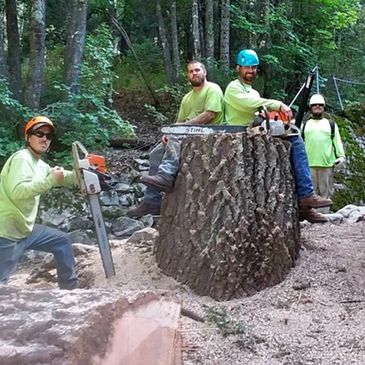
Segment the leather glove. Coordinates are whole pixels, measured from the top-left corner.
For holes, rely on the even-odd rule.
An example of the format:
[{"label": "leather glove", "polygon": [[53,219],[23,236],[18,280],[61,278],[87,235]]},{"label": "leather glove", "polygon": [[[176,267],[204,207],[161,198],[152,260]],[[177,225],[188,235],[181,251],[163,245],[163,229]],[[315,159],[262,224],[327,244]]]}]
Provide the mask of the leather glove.
[{"label": "leather glove", "polygon": [[334,163],[336,166],[342,165],[344,164],[346,160],[345,157],[340,157],[336,159]]}]

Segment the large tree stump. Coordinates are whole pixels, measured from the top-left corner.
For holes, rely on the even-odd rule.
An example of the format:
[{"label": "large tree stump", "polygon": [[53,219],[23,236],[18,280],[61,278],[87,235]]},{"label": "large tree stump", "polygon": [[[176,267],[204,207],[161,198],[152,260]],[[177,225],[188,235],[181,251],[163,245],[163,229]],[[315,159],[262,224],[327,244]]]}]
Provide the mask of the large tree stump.
[{"label": "large tree stump", "polygon": [[176,179],[174,191],[164,197],[155,252],[158,265],[167,274],[188,285],[199,295],[208,295],[217,300],[225,300],[245,295],[252,295],[257,291],[281,282],[292,266],[299,250],[300,228],[298,218],[298,209],[289,157],[290,143],[279,139],[265,136],[252,136],[240,134],[216,134],[205,136],[197,136],[185,139],[182,144],[180,169]]}]

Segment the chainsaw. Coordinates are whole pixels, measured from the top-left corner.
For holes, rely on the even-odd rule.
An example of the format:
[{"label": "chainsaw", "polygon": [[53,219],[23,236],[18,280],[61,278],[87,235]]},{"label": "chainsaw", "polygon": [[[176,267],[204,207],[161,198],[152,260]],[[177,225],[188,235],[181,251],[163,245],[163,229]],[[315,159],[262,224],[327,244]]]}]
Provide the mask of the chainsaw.
[{"label": "chainsaw", "polygon": [[256,112],[254,120],[251,125],[251,128],[255,131],[262,134],[266,133],[272,136],[283,137],[298,135],[300,134],[300,129],[296,125],[291,123],[288,117],[285,113],[278,111],[268,111],[264,106],[260,111]]},{"label": "chainsaw", "polygon": [[198,125],[178,124],[173,125],[161,127],[161,133],[168,135],[175,135],[179,136],[190,135],[204,135],[222,133],[247,133],[247,127],[245,126],[216,125]]},{"label": "chainsaw", "polygon": [[89,154],[84,146],[79,142],[77,141],[72,144],[72,150],[74,162],[74,169],[76,173],[77,184],[81,191],[81,193],[88,196],[91,211],[95,227],[99,248],[106,277],[108,278],[115,275],[115,270],[107,234],[98,195],[103,190],[108,190],[112,188],[112,177],[106,173],[105,157],[99,155]]}]

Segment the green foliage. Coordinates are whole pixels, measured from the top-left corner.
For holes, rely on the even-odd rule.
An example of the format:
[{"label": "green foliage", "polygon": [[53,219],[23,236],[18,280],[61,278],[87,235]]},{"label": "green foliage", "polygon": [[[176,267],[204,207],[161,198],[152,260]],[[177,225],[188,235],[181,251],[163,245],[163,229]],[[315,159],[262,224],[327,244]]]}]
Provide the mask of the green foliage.
[{"label": "green foliage", "polygon": [[[146,38],[140,43],[134,45],[134,49],[144,73],[149,81],[154,87],[158,88],[165,84],[166,84],[166,78],[162,55],[160,47],[153,41]],[[132,52],[128,50],[125,55],[121,55],[114,66],[115,74],[119,76],[114,82],[114,87],[117,91],[126,88],[133,90],[145,89],[145,85],[140,74],[140,71],[136,64],[136,60]]]},{"label": "green foliage", "polygon": [[54,85],[68,95],[65,101],[60,101],[49,105],[44,111],[50,118],[58,123],[59,128],[58,132],[62,135],[62,145],[69,146],[76,140],[80,140],[84,144],[93,149],[102,148],[108,145],[109,138],[114,135],[133,136],[134,132],[133,127],[127,122],[122,120],[116,112],[105,105],[104,100],[94,94],[85,92],[79,95],[72,94],[69,89],[62,85]]},{"label": "green foliage", "polygon": [[346,158],[348,162],[346,173],[340,173],[336,174],[336,181],[343,184],[345,189],[336,191],[333,198],[334,204],[332,209],[336,210],[348,204],[364,204],[365,200],[365,188],[364,184],[365,172],[365,152],[359,144],[359,137],[365,135],[365,127],[364,106],[361,108],[350,109],[346,111],[346,119],[342,116],[337,116],[335,119],[339,127],[342,139],[344,143],[345,147]]},{"label": "green foliage", "polygon": [[23,121],[28,119],[30,112],[27,108],[23,107],[17,100],[13,99],[9,90],[6,80],[0,78],[0,111],[1,115],[0,130],[0,166],[2,166],[8,156],[20,148],[24,144],[23,140],[17,140],[17,131],[21,131],[22,127]]},{"label": "green foliage", "polygon": [[156,91],[157,96],[160,101],[160,105],[156,107],[156,106],[145,104],[144,107],[147,116],[151,122],[161,124],[172,124],[176,122],[177,115],[182,98],[191,88],[190,84],[186,82],[180,85],[178,84],[171,86],[166,85]]},{"label": "green foliage", "polygon": [[115,76],[112,69],[114,54],[110,29],[102,24],[94,33],[87,36],[86,41],[84,59],[82,67],[82,89],[79,95],[71,93],[68,87],[57,82],[53,83],[55,94],[62,95],[61,100],[47,105],[42,112],[46,114],[58,124],[58,135],[63,137],[55,157],[58,159],[62,159],[64,163],[70,162],[71,157],[69,151],[62,151],[65,147],[70,148],[72,142],[78,140],[93,150],[107,146],[111,136],[120,135],[129,137],[134,135],[133,127],[119,116],[116,111],[107,106],[106,102],[112,104],[112,84]]},{"label": "green foliage", "polygon": [[86,91],[98,98],[107,98],[110,103],[111,101],[113,79],[117,77],[113,72],[112,68],[113,64],[114,54],[111,31],[107,26],[103,24],[92,34],[89,34],[86,39],[84,55],[84,61],[82,67],[82,91]]},{"label": "green foliage", "polygon": [[[336,74],[340,77],[347,73],[349,68],[343,68],[344,64],[353,64],[364,72],[364,65],[361,60],[364,50],[359,41],[364,38],[365,31],[359,20],[364,16],[364,5],[360,6],[357,0],[344,1],[338,0],[313,0],[306,2],[298,1],[281,2],[277,5],[262,2],[256,4],[244,2],[232,6],[232,20],[234,39],[233,48],[236,52],[238,48],[247,47],[256,49],[262,61],[258,83],[258,87],[266,97],[276,98],[288,101],[288,96],[294,96],[302,83],[307,72],[320,62],[322,76],[329,79],[329,75]],[[349,47],[353,47],[352,56],[348,56]],[[354,29],[363,33],[354,35]],[[333,88],[333,84],[327,86]]]}]

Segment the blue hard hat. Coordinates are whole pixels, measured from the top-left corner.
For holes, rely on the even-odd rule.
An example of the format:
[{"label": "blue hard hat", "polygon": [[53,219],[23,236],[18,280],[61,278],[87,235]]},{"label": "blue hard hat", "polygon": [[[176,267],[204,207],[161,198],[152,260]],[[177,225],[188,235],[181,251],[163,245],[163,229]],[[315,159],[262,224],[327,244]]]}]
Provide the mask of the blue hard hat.
[{"label": "blue hard hat", "polygon": [[237,65],[242,66],[256,66],[260,64],[259,59],[255,51],[248,49],[244,49],[239,52],[237,56]]}]

